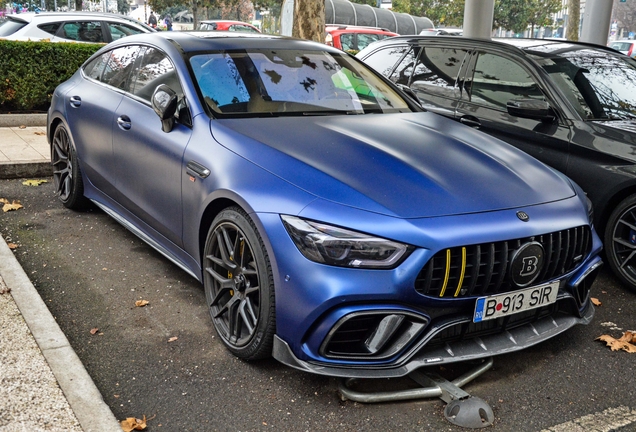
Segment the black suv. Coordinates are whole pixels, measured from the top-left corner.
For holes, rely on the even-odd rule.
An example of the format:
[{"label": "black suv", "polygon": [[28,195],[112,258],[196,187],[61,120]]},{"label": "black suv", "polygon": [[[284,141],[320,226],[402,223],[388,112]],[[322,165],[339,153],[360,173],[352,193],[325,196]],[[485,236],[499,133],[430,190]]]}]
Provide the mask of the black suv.
[{"label": "black suv", "polygon": [[569,176],[585,190],[594,205],[597,230],[603,236],[608,262],[615,273],[627,286],[636,291],[636,61],[607,47],[561,40],[505,39],[488,40],[445,36],[405,36],[374,42],[356,56],[406,90],[415,94],[425,108],[497,137],[521,149]]}]

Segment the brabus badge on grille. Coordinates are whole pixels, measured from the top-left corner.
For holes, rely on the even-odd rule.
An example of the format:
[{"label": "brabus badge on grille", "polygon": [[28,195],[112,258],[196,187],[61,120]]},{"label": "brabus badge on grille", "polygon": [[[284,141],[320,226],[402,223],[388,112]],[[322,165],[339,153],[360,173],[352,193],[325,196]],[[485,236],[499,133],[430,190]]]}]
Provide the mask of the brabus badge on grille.
[{"label": "brabus badge on grille", "polygon": [[530,242],[524,244],[514,252],[511,262],[511,276],[513,283],[519,287],[526,287],[536,280],[544,265],[544,250],[542,245],[537,242]]},{"label": "brabus badge on grille", "polygon": [[526,213],[522,211],[518,211],[516,214],[519,219],[524,222],[528,222],[529,220],[529,215]]}]

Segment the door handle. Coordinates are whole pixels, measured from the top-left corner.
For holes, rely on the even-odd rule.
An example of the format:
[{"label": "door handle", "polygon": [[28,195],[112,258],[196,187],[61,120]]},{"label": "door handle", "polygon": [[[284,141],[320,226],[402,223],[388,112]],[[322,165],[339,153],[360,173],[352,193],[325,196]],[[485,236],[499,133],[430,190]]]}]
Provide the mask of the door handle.
[{"label": "door handle", "polygon": [[481,125],[480,121],[476,117],[470,116],[464,116],[459,119],[459,120],[462,124],[475,128],[479,128]]},{"label": "door handle", "polygon": [[129,117],[125,115],[121,116],[117,118],[117,123],[120,128],[124,130],[130,130],[132,126],[131,121]]},{"label": "door handle", "polygon": [[188,175],[193,176],[197,176],[203,179],[208,177],[211,173],[209,169],[199,163],[194,161],[191,161],[187,163],[186,171]]},{"label": "door handle", "polygon": [[71,96],[69,100],[71,106],[76,108],[81,106],[81,98],[78,96]]}]

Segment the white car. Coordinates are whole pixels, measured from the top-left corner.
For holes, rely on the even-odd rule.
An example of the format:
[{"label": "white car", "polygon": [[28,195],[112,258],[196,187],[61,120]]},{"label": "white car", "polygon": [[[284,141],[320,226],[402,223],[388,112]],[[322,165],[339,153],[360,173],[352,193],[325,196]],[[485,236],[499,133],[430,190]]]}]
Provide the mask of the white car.
[{"label": "white car", "polygon": [[106,13],[82,12],[44,12],[40,13],[25,13],[8,15],[0,21],[0,39],[17,40],[29,40],[36,41],[46,39],[56,42],[79,42],[108,43],[126,36],[134,34],[155,32],[155,30],[141,22],[121,15]]},{"label": "white car", "polygon": [[619,41],[614,41],[609,44],[609,47],[614,49],[630,57],[636,57],[636,51],[635,47],[636,43],[636,40],[617,40]]}]

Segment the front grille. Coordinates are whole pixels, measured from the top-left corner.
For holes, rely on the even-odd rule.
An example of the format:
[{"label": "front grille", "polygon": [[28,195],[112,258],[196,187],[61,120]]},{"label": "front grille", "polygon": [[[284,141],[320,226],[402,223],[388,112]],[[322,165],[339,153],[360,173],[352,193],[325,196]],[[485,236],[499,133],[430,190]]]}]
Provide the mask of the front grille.
[{"label": "front grille", "polygon": [[511,280],[509,275],[510,261],[517,249],[527,242],[538,242],[544,247],[545,261],[541,271],[533,283],[535,285],[554,279],[573,270],[591,250],[592,244],[591,230],[587,225],[565,230],[532,237],[506,241],[465,246],[445,249],[437,253],[431,258],[420,272],[415,282],[416,291],[424,295],[445,298],[479,296],[503,293],[520,289]]}]

